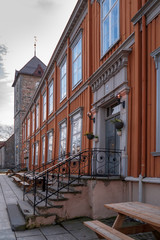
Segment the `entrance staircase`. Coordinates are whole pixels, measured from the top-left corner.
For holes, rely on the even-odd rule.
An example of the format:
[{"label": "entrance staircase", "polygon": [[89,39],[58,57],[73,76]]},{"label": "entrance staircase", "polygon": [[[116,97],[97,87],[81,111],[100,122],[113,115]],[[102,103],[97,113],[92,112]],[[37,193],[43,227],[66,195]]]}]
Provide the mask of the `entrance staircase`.
[{"label": "entrance staircase", "polygon": [[[47,225],[60,222],[65,220],[79,217],[86,216],[90,217],[90,209],[91,207],[87,198],[88,192],[87,194],[88,189],[85,182],[82,177],[86,176],[95,177],[94,171],[91,167],[91,159],[95,158],[101,152],[94,149],[91,150],[85,150],[73,156],[65,156],[64,160],[50,162],[31,172],[23,173],[19,172],[12,176],[13,180],[17,185],[23,189],[23,200],[17,202],[17,207],[23,216],[25,220],[25,225],[23,220],[23,226],[15,226],[14,223],[11,223],[13,230],[22,230],[22,228],[33,228],[38,227],[43,225]],[[116,168],[117,170],[117,164],[120,165],[120,158],[116,161],[114,161],[114,165],[107,174],[112,177]],[[111,152],[104,150],[100,150],[103,151],[103,157],[105,152],[109,158]],[[100,166],[102,169],[102,157],[101,162]],[[10,215],[10,219],[12,218]]]}]

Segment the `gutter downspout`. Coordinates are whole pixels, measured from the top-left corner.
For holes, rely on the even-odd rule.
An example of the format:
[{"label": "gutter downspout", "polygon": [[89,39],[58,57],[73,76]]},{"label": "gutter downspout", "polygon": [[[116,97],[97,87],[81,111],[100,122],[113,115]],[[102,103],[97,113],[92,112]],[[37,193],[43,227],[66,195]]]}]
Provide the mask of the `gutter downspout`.
[{"label": "gutter downspout", "polygon": [[139,178],[139,200],[138,198],[139,202],[143,202],[143,185],[142,181],[143,177],[140,173]]},{"label": "gutter downspout", "polygon": [[[147,113],[146,109],[147,103],[147,76],[146,72],[147,66],[146,59],[147,55],[146,51],[147,49],[146,36],[146,19],[145,15],[143,16],[142,17],[142,133],[141,144],[142,148],[141,159],[141,173],[139,176],[139,202],[143,202],[143,185],[142,180],[146,173],[146,156],[147,158],[146,150],[147,140],[146,142],[147,136]],[[142,6],[145,5],[146,1],[147,0],[142,0]]]}]

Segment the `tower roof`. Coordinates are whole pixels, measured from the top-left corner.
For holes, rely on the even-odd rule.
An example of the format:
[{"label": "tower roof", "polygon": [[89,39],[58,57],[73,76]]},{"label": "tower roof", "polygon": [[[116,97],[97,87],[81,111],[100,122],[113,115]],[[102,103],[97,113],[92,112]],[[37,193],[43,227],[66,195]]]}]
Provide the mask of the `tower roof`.
[{"label": "tower roof", "polygon": [[46,66],[40,59],[35,56],[22,68],[22,69],[18,71],[16,69],[15,73],[15,77],[14,81],[12,85],[12,87],[14,87],[19,75],[22,74],[29,75],[33,76],[42,77],[43,74],[46,68]]}]

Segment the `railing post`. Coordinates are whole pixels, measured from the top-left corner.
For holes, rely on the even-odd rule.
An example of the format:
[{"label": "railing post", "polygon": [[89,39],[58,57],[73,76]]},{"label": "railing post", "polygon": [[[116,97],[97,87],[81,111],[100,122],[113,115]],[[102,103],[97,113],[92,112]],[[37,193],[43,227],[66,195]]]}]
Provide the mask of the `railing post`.
[{"label": "railing post", "polygon": [[68,190],[69,192],[69,188],[70,178],[70,171],[71,165],[71,161],[69,161],[68,164]]},{"label": "railing post", "polygon": [[23,192],[23,201],[25,201],[25,172],[24,174],[24,178],[22,179],[24,179]]},{"label": "railing post", "polygon": [[60,183],[59,179],[60,175],[59,177],[60,173],[60,166],[58,166],[58,171],[57,180],[58,182],[57,189],[58,187],[57,192],[57,198],[59,198],[59,193]]},{"label": "railing post", "polygon": [[49,174],[47,170],[47,174],[46,185],[46,203],[45,203],[47,207],[47,203],[48,197],[47,199],[48,195],[48,178]]},{"label": "railing post", "polygon": [[36,178],[34,176],[34,214],[35,216],[35,212],[36,200]]},{"label": "railing post", "polygon": [[45,192],[45,188],[46,176],[43,176],[42,189],[43,192]]},{"label": "railing post", "polygon": [[[78,177],[78,182],[79,184],[79,180],[81,173],[81,168],[80,170],[81,162],[81,154],[80,152],[79,159],[79,164]],[[84,168],[84,170],[85,170],[85,169]]]}]

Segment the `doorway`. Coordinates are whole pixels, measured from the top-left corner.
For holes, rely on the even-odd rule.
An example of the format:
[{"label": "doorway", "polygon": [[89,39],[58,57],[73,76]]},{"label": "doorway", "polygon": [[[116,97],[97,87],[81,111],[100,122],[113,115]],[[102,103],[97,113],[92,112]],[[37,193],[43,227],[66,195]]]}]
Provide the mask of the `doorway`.
[{"label": "doorway", "polygon": [[111,122],[115,120],[115,118],[120,118],[120,115],[116,115],[116,116],[109,118],[105,123],[105,137],[106,155],[106,174],[109,175],[113,176],[114,175],[119,175],[120,171],[120,161],[121,157],[120,148],[120,136],[117,135],[116,129],[114,124],[115,123]]}]

